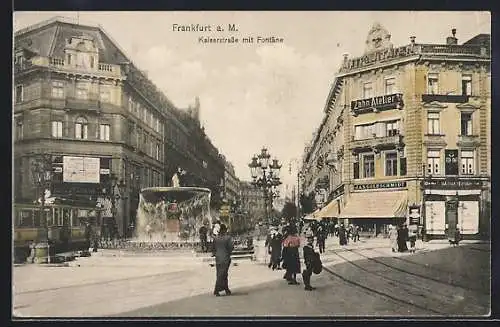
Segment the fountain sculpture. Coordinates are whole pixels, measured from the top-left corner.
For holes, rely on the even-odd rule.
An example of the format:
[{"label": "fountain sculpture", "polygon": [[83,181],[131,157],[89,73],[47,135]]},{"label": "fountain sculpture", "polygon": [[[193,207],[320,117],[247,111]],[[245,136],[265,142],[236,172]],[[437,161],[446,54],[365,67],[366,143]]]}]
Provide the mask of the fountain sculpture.
[{"label": "fountain sculpture", "polygon": [[211,193],[209,189],[196,187],[152,187],[141,190],[138,208],[135,235],[133,242],[150,243],[171,243],[188,242],[193,243],[198,241],[199,237],[198,232],[201,226],[205,225],[210,231],[212,223],[212,218],[210,214],[210,199]]}]

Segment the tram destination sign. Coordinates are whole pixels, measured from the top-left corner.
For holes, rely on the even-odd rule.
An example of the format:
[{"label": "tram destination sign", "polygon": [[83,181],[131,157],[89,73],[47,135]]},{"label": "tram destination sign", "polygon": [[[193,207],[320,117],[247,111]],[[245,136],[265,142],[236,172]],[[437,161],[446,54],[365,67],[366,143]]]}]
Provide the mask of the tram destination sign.
[{"label": "tram destination sign", "polygon": [[359,190],[380,189],[400,188],[404,188],[407,186],[407,182],[405,181],[400,181],[396,182],[388,182],[378,183],[362,184],[358,184],[354,185],[354,190]]}]

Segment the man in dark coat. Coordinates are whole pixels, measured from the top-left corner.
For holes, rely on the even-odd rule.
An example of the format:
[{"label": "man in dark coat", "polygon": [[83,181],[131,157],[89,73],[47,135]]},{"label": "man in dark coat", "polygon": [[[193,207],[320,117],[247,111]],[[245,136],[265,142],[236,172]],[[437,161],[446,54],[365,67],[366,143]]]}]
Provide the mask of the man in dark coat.
[{"label": "man in dark coat", "polygon": [[206,226],[204,225],[202,225],[199,230],[199,235],[201,246],[202,252],[207,252],[208,249],[207,244],[207,236],[208,230]]},{"label": "man in dark coat", "polygon": [[311,286],[310,282],[313,271],[313,261],[314,251],[315,253],[313,246],[314,236],[310,236],[307,238],[307,242],[306,244],[303,248],[303,252],[304,262],[306,267],[307,268],[303,270],[302,275],[305,287],[305,290],[310,291],[314,290],[315,288]]},{"label": "man in dark coat", "polygon": [[282,235],[278,232],[276,232],[272,237],[270,244],[271,252],[271,258],[272,270],[276,269],[280,270],[281,255],[282,249]]},{"label": "man in dark coat", "polygon": [[347,232],[343,224],[341,224],[338,231],[339,239],[339,243],[342,247],[342,245],[347,245]]},{"label": "man in dark coat", "polygon": [[220,296],[219,292],[223,290],[225,291],[226,295],[231,295],[231,292],[228,286],[228,272],[231,262],[231,254],[234,248],[234,244],[232,239],[227,233],[227,226],[221,223],[220,228],[218,235],[214,238],[213,245],[213,250],[215,258],[216,266],[216,282],[214,291],[214,295]]},{"label": "man in dark coat", "polygon": [[403,224],[402,228],[398,229],[398,234],[397,238],[398,246],[398,251],[400,252],[404,252],[408,251],[407,242],[409,234],[408,228],[407,228],[406,224]]}]

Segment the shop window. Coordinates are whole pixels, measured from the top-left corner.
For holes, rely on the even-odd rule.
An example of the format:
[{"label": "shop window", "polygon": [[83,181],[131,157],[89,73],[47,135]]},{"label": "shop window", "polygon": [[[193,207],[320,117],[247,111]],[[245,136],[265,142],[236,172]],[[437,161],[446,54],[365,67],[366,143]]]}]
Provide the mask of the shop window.
[{"label": "shop window", "polygon": [[432,150],[428,150],[427,155],[427,173],[430,175],[439,175],[440,173],[440,151]]},{"label": "shop window", "polygon": [[440,120],[439,113],[434,112],[430,112],[427,114],[428,128],[428,134],[431,135],[439,135],[440,133]]},{"label": "shop window", "polygon": [[388,176],[397,176],[397,152],[386,152],[385,155],[385,175]]},{"label": "shop window", "polygon": [[461,135],[463,136],[472,135],[472,113],[468,113],[462,112],[461,115]]},{"label": "shop window", "polygon": [[438,86],[438,74],[436,73],[431,73],[429,74],[428,75],[428,84],[427,82],[428,88],[428,94],[438,94],[439,91]]},{"label": "shop window", "polygon": [[461,153],[461,174],[464,175],[474,175],[475,171],[474,158],[474,151],[470,150],[462,150]]}]

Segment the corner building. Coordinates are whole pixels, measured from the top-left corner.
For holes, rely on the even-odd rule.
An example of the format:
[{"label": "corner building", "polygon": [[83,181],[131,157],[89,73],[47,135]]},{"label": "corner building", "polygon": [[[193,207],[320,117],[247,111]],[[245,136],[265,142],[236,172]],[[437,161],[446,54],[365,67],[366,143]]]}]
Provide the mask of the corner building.
[{"label": "corner building", "polygon": [[345,223],[353,223],[376,235],[387,233],[387,225],[405,222],[419,227],[426,239],[443,238],[458,227],[465,238],[488,237],[490,232],[491,156],[491,135],[490,131],[491,107],[490,35],[481,34],[458,46],[455,29],[443,44],[418,43],[412,36],[408,45],[397,47],[392,45],[388,31],[379,24],[375,24],[368,34],[365,53],[360,57],[350,58],[346,55],[328,98],[324,119],[305,158],[304,169],[307,181],[321,180],[321,174],[329,176],[328,194],[330,202],[318,212],[320,216],[336,218]]},{"label": "corner building", "polygon": [[[80,25],[59,17],[16,31],[14,38],[13,134],[14,178],[14,195],[16,203],[32,203],[38,197],[31,173],[33,157],[41,153],[50,155],[54,172],[50,190],[52,196],[84,202],[91,206],[99,202],[103,205],[102,222],[112,220],[111,204],[108,199],[109,189],[105,192],[111,173],[124,182],[127,187],[116,202],[115,222],[120,236],[126,236],[129,224],[134,222],[141,188],[169,185],[172,176],[179,166],[190,173],[188,185],[209,186],[215,195],[212,200],[217,202],[219,186],[224,176],[224,162],[198,122],[199,102],[187,112],[177,108],[173,104],[139,68],[134,65],[117,44],[100,26]],[[55,216],[49,219],[49,227],[57,227],[63,223]],[[16,217],[16,226],[32,220]],[[74,214],[69,211],[57,213],[58,217]]]}]

